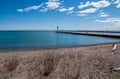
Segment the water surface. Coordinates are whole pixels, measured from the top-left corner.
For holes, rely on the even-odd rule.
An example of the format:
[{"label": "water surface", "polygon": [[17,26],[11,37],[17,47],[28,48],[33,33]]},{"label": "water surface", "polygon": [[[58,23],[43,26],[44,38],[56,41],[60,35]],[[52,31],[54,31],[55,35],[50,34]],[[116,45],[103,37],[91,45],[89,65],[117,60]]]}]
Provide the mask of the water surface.
[{"label": "water surface", "polygon": [[83,45],[94,44],[105,43],[116,42],[120,42],[120,39],[116,38],[101,37],[89,36],[80,35],[64,34],[56,33],[53,31],[0,31],[0,48],[10,48],[19,47],[17,48],[22,47],[40,47],[55,46],[70,46]]}]

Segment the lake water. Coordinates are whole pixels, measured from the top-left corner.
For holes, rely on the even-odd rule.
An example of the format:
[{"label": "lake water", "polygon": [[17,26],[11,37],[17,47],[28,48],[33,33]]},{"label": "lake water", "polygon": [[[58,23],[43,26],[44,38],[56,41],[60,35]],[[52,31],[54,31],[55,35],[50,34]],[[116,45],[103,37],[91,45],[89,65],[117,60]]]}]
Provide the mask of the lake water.
[{"label": "lake water", "polygon": [[101,37],[89,36],[80,35],[64,34],[56,33],[53,31],[0,31],[0,48],[10,48],[19,47],[17,48],[22,47],[41,47],[56,46],[70,46],[83,45],[94,44],[105,43],[116,42],[120,42],[120,39],[116,38]]}]

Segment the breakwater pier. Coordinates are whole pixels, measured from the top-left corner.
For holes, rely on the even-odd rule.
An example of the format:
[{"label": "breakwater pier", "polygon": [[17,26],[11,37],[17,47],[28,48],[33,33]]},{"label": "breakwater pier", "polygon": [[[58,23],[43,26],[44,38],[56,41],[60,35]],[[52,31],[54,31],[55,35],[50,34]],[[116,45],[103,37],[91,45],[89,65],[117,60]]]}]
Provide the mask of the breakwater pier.
[{"label": "breakwater pier", "polygon": [[111,37],[116,38],[120,38],[120,32],[113,32],[99,31],[75,31],[77,32],[73,31],[75,32],[65,31],[56,31],[56,33],[60,33],[69,34],[82,35],[96,36],[105,37]]}]

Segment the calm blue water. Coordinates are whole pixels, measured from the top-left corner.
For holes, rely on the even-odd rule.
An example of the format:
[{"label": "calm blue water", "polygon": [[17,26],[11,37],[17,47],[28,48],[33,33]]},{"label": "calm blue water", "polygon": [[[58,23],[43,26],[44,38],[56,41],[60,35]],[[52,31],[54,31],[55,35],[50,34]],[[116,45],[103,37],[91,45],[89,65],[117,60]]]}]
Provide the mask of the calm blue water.
[{"label": "calm blue water", "polygon": [[120,39],[114,38],[97,37],[91,36],[76,35],[68,34],[64,34],[56,33],[53,31],[1,31],[0,34],[0,48],[7,48],[22,47],[39,47],[54,46],[62,46],[83,45],[94,44],[103,43],[116,42],[120,42]]}]

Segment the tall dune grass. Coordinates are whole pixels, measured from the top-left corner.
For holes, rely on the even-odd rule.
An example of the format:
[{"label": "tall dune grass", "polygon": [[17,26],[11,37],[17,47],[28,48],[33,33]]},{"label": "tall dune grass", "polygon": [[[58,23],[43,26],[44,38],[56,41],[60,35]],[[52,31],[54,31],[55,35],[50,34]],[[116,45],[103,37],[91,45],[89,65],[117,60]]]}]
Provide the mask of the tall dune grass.
[{"label": "tall dune grass", "polygon": [[111,52],[111,49],[112,45],[99,45],[97,46],[82,47],[70,48],[53,49],[47,50],[42,50],[24,51],[17,51],[20,53],[15,52],[11,52],[3,53],[0,54],[0,79],[120,79],[120,72],[117,72],[113,71],[113,68],[118,67],[120,67],[120,49],[118,49],[114,52]]}]

